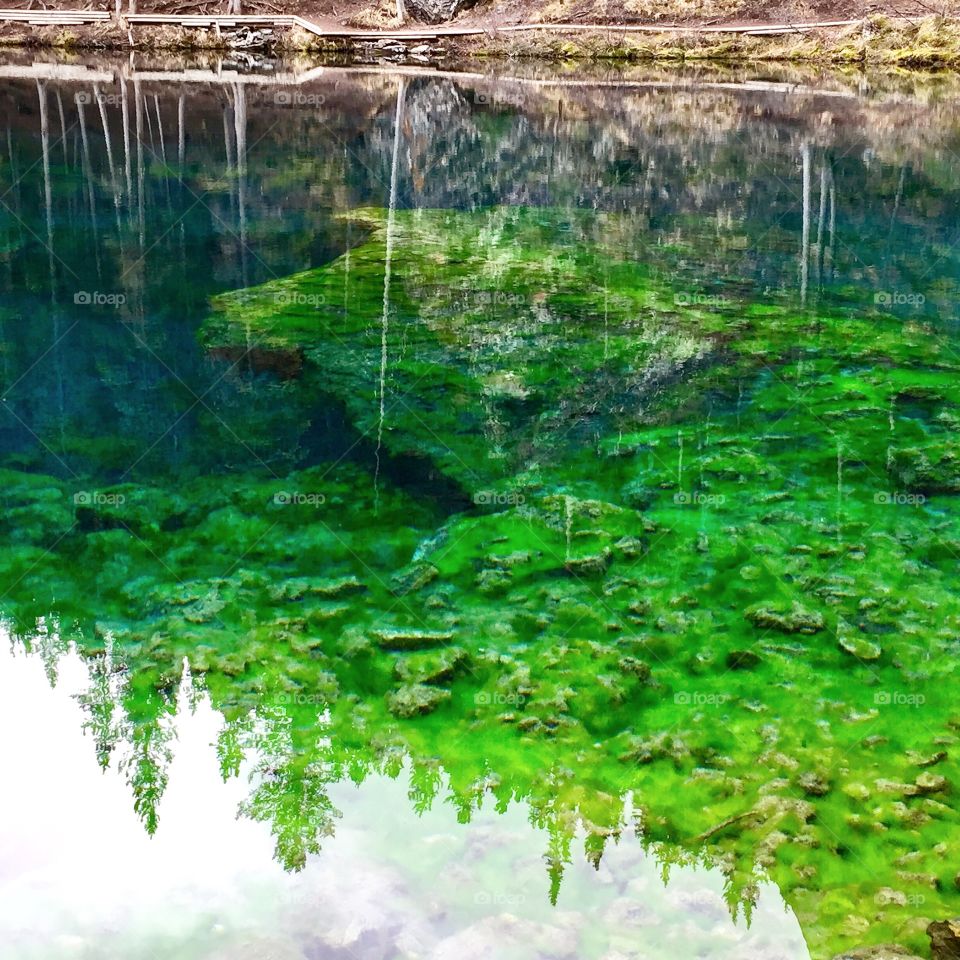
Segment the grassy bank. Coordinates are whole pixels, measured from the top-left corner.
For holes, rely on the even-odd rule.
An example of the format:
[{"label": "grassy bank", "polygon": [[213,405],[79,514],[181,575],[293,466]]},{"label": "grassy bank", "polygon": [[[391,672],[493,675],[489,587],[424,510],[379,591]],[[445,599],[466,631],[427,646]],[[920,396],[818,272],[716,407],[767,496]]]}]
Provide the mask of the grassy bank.
[{"label": "grassy bank", "polygon": [[705,33],[624,34],[614,31],[596,35],[520,35],[485,38],[479,43],[461,42],[461,48],[474,54],[492,57],[611,61],[626,63],[704,61],[730,63],[755,61],[848,64],[914,68],[952,68],[960,64],[960,21],[933,16],[911,22],[898,21],[875,15],[857,26],[804,33],[770,36]]},{"label": "grassy bank", "polygon": [[[550,61],[663,62],[798,62],[869,65],[903,68],[952,68],[960,63],[960,19],[931,16],[908,22],[875,15],[854,26],[774,36],[723,33],[627,33],[614,26],[595,33],[490,33],[475,37],[456,37],[437,40],[438,59],[462,54],[497,59],[538,59]],[[406,55],[400,43],[394,51],[376,48],[372,42],[321,39],[299,28],[279,29],[260,46],[252,48],[242,35],[173,26],[137,27],[135,34],[116,23],[78,27],[27,27],[9,23],[0,34],[0,46],[85,50],[206,51],[259,50],[278,53],[302,52],[359,56],[403,61]],[[409,47],[423,43],[410,40]]]}]

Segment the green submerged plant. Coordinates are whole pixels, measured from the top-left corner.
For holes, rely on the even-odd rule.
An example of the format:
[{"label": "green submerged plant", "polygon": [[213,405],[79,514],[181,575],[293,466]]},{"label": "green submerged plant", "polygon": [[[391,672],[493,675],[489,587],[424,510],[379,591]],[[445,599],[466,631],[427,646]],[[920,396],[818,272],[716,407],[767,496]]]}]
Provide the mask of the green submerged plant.
[{"label": "green submerged plant", "polygon": [[[730,909],[749,908],[759,878],[773,878],[800,920],[814,957],[870,941],[924,948],[926,922],[955,913],[959,712],[952,684],[960,639],[960,445],[960,360],[949,335],[878,312],[822,311],[675,289],[664,266],[629,255],[630,220],[613,215],[502,208],[478,211],[358,211],[367,239],[327,266],[216,298],[201,338],[210,351],[301,357],[303,369],[283,387],[300,410],[335,401],[376,451],[375,466],[333,460],[278,473],[264,466],[150,484],[102,485],[77,496],[77,482],[10,469],[2,475],[5,609],[17,632],[56,662],[56,648],[74,637],[100,677],[123,667],[121,690],[94,683],[88,708],[101,762],[126,738],[140,760],[129,771],[138,809],[151,829],[168,762],[160,731],[186,663],[227,721],[219,748],[225,777],[248,755],[258,771],[245,813],[271,823],[282,863],[298,869],[336,825],[327,784],[405,771],[418,809],[445,793],[467,821],[482,803],[528,802],[534,822],[550,830],[546,872],[554,900],[578,829],[594,863],[623,831],[636,831],[665,863],[711,862],[727,874]],[[442,503],[422,494],[434,476],[457,492]],[[403,485],[384,468],[390,458],[416,479]]]}]

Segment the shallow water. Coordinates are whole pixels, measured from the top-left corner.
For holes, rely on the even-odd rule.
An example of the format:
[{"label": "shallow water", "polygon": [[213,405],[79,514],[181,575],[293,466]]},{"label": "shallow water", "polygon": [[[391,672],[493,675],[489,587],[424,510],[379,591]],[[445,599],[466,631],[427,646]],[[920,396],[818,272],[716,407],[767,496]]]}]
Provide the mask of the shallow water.
[{"label": "shallow water", "polygon": [[330,794],[344,812],[335,836],[301,873],[289,873],[273,862],[269,827],[234,816],[244,794],[245,768],[238,779],[221,781],[213,744],[224,722],[204,697],[185,687],[173,723],[177,745],[168,788],[160,805],[161,827],[151,840],[130,807],[128,785],[114,768],[102,774],[90,760],[93,739],[83,733],[84,714],[76,699],[90,690],[86,666],[76,654],[65,656],[53,691],[39,661],[5,655],[0,712],[6,730],[30,716],[44,717],[34,734],[4,751],[6,767],[33,773],[2,799],[4,868],[0,937],[16,956],[181,957],[393,956],[400,952],[441,957],[528,956],[527,941],[541,954],[569,955],[603,937],[655,955],[681,950],[688,956],[790,958],[807,956],[799,929],[772,885],[764,883],[750,927],[730,925],[721,876],[715,871],[680,867],[665,885],[655,856],[630,836],[609,853],[599,873],[583,860],[573,862],[555,909],[544,897],[541,853],[545,840],[520,805],[501,814],[483,810],[468,824],[458,824],[454,811],[440,807],[417,814],[406,800],[404,778],[373,777],[360,788],[342,782]]},{"label": "shallow water", "polygon": [[865,943],[896,942],[924,952],[926,923],[957,913],[955,771],[960,466],[957,332],[957,91],[943,78],[516,71],[504,76],[273,63],[246,73],[222,63],[32,63],[0,63],[5,149],[0,149],[2,608],[10,646],[0,671],[4,740],[0,937],[11,957],[660,957],[824,957]]}]

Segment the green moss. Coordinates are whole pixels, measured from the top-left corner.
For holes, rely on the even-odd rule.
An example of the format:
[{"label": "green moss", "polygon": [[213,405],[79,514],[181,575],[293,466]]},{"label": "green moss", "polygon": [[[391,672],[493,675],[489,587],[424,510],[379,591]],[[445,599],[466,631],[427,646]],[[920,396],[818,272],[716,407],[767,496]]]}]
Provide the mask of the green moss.
[{"label": "green moss", "polygon": [[[571,427],[593,407],[652,376],[664,376],[710,352],[724,321],[706,310],[667,311],[669,292],[652,284],[645,266],[624,256],[620,239],[630,226],[624,218],[528,209],[497,209],[480,214],[423,210],[398,212],[393,226],[391,283],[385,308],[386,222],[381,212],[365,211],[354,215],[372,233],[367,243],[326,266],[215,299],[216,313],[205,326],[205,343],[217,347],[254,340],[266,347],[299,347],[315,361],[361,431],[377,436],[394,453],[428,457],[481,501],[497,497],[483,486],[498,483],[551,451],[555,441],[571,442]],[[601,250],[607,258],[605,281],[585,283]]]},{"label": "green moss", "polygon": [[[394,475],[333,458],[308,469],[244,470],[139,486],[61,480],[10,469],[3,474],[0,568],[9,587],[6,614],[27,639],[52,616],[104,670],[108,653],[126,668],[121,704],[142,738],[161,728],[185,659],[225,718],[224,770],[245,751],[262,759],[264,775],[245,809],[274,826],[280,860],[297,868],[332,828],[328,782],[415,767],[421,801],[446,790],[465,820],[490,796],[499,807],[521,799],[552,834],[545,881],[555,897],[566,846],[581,828],[594,861],[625,823],[629,798],[643,837],[666,864],[704,859],[725,870],[731,907],[747,902],[758,877],[772,877],[798,914],[816,957],[869,940],[923,946],[917,917],[956,913],[958,891],[944,879],[958,825],[951,786],[959,781],[953,752],[960,726],[953,689],[960,622],[960,541],[953,479],[960,373],[948,337],[883,315],[807,312],[771,303],[682,310],[666,274],[628,257],[627,224],[617,216],[528,210],[398,212],[384,325],[385,216],[372,210],[358,215],[370,238],[333,264],[217,299],[202,338],[211,349],[238,344],[303,352],[305,373],[284,395],[299,410],[331,397],[377,446],[379,469],[393,456],[416,467],[415,494]],[[151,774],[136,797],[149,823],[158,780]],[[426,493],[435,475],[461,493],[438,503]]]},{"label": "green moss", "polygon": [[431,713],[451,697],[450,691],[445,689],[416,683],[402,686],[387,696],[387,705],[390,712],[395,716],[402,718],[410,718]]}]

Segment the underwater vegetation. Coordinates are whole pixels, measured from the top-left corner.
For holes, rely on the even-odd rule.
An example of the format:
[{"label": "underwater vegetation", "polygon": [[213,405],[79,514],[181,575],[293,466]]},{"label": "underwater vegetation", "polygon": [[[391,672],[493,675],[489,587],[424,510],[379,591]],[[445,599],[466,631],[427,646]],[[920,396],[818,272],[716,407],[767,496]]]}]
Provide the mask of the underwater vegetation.
[{"label": "underwater vegetation", "polygon": [[[952,682],[960,640],[960,360],[949,332],[884,310],[810,306],[723,289],[678,290],[668,267],[688,254],[680,240],[654,264],[631,253],[631,219],[611,213],[500,206],[476,211],[359,209],[349,215],[357,245],[323,266],[215,297],[198,336],[210,360],[231,376],[264,383],[292,420],[242,408],[201,421],[208,447],[240,434],[249,461],[119,483],[87,443],[70,479],[10,463],[0,476],[4,611],[15,632],[50,661],[72,640],[86,654],[96,681],[86,708],[103,765],[122,741],[135,750],[128,774],[138,812],[152,831],[171,753],[162,731],[185,665],[228,722],[218,748],[225,777],[249,754],[259,764],[244,814],[271,824],[280,862],[296,870],[336,827],[328,784],[378,773],[410,776],[409,800],[420,810],[446,798],[466,821],[483,804],[525,803],[549,835],[544,895],[555,899],[580,830],[591,862],[625,831],[638,833],[665,865],[705,861],[724,870],[730,909],[748,912],[759,879],[773,879],[798,917],[815,958],[866,943],[894,942],[925,951],[929,920],[957,914],[957,708]],[[346,435],[334,453],[307,464],[266,454],[270,432],[338,422]]]}]

